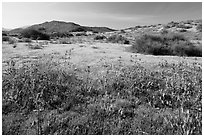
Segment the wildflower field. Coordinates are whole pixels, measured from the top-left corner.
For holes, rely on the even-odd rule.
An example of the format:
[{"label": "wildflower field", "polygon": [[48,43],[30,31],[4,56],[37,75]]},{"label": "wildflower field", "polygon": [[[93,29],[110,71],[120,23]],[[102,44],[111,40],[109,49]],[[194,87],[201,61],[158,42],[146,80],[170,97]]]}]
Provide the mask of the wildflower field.
[{"label": "wildflower field", "polygon": [[133,53],[126,51],[126,45],[120,44],[94,43],[64,44],[53,44],[40,48],[30,48],[30,46],[19,43],[15,49],[10,44],[3,44],[3,52],[2,93],[2,134],[7,135],[37,134],[44,135],[52,134],[53,135],[202,135],[202,57],[181,57],[144,55],[137,53]]}]

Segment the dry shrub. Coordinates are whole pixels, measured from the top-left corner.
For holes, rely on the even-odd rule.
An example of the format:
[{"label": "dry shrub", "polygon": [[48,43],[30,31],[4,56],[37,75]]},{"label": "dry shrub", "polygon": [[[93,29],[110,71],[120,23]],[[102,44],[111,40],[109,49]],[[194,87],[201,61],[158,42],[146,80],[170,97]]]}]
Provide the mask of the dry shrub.
[{"label": "dry shrub", "polygon": [[107,38],[107,42],[116,43],[125,44],[129,44],[130,43],[129,40],[121,35],[113,35]]},{"label": "dry shrub", "polygon": [[202,47],[197,47],[192,44],[189,40],[182,35],[179,34],[169,33],[165,35],[143,35],[135,40],[135,41],[131,48],[132,51],[135,52],[148,54],[159,55],[168,55],[187,56],[196,56],[201,57],[202,55]]}]

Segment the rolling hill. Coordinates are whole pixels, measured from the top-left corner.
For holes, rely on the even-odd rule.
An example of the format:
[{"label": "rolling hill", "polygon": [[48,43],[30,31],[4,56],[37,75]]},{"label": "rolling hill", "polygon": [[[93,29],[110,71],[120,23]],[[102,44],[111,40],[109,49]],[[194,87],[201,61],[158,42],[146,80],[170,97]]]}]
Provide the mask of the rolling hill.
[{"label": "rolling hill", "polygon": [[10,31],[8,32],[11,33],[19,33],[23,31],[25,29],[31,29],[40,30],[45,32],[49,34],[56,32],[62,33],[69,32],[80,32],[84,31],[101,32],[107,32],[116,31],[107,27],[94,27],[82,26],[78,24],[76,24],[72,22],[55,21],[51,21],[49,22],[45,22],[40,24],[36,24],[28,27],[26,28],[17,28]]}]

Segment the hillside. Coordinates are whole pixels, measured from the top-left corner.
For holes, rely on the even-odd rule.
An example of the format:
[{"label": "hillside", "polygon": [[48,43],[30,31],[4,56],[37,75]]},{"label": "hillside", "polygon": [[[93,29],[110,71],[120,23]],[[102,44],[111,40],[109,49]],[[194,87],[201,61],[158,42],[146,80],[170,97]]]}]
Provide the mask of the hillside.
[{"label": "hillside", "polygon": [[161,24],[138,26],[131,27],[112,32],[108,32],[104,35],[107,37],[109,37],[113,35],[120,35],[128,39],[130,42],[131,43],[135,41],[135,38],[137,38],[145,34],[152,35],[159,35],[167,32],[180,34],[184,36],[192,42],[195,43],[202,43],[202,19],[198,20],[190,20],[177,22],[173,21],[165,24]]},{"label": "hillside", "polygon": [[[31,29],[40,30],[45,32],[49,34],[56,32],[62,33],[69,32],[79,32],[84,31],[101,32],[108,32],[113,31],[115,30],[105,27],[94,27],[82,26],[78,24],[76,24],[72,22],[55,21],[50,21],[52,22],[45,22],[41,24],[36,24],[26,28],[27,29]],[[19,33],[25,29],[21,28],[16,28],[18,29],[14,29],[8,32],[12,33]]]}]

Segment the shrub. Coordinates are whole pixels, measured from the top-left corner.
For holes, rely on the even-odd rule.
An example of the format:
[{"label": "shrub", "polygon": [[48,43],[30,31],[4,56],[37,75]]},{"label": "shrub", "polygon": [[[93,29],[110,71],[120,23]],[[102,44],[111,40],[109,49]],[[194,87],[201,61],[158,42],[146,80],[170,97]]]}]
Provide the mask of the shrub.
[{"label": "shrub", "polygon": [[131,50],[135,52],[148,54],[159,55],[169,55],[188,56],[202,56],[202,49],[198,47],[195,46],[182,35],[179,34],[169,33],[165,35],[144,35],[137,39],[135,41],[131,48]]},{"label": "shrub", "polygon": [[3,31],[2,32],[2,38],[4,36],[8,36],[7,32]]},{"label": "shrub", "polygon": [[103,40],[107,38],[103,35],[98,35],[94,37],[94,40]]},{"label": "shrub", "polygon": [[61,38],[66,37],[73,37],[74,35],[70,33],[65,33],[67,32],[64,33],[56,32],[52,34],[49,35],[53,38],[57,37]]},{"label": "shrub", "polygon": [[185,56],[195,56],[202,57],[202,46],[195,46],[191,43],[182,42],[178,43],[177,42],[174,46],[173,44],[172,50],[173,48],[173,53],[174,55]]},{"label": "shrub", "polygon": [[21,32],[21,36],[26,38],[30,38],[34,40],[49,40],[50,38],[50,36],[49,35],[33,29],[26,29]]},{"label": "shrub", "polygon": [[125,33],[125,30],[120,30],[120,33]]},{"label": "shrub", "polygon": [[33,42],[32,41],[32,40],[28,38],[24,38],[23,41],[29,43]]},{"label": "shrub", "polygon": [[71,41],[68,39],[59,39],[59,44],[71,44]]},{"label": "shrub", "polygon": [[124,37],[121,35],[113,35],[107,38],[108,43],[109,42],[116,43],[125,44],[129,44],[129,43],[128,39]]},{"label": "shrub", "polygon": [[180,32],[187,32],[187,30],[185,29],[181,29]]},{"label": "shrub", "polygon": [[14,39],[10,39],[8,43],[11,44],[15,44],[16,42],[16,40]]},{"label": "shrub", "polygon": [[202,32],[202,24],[198,24],[196,28],[199,32]]},{"label": "shrub", "polygon": [[77,33],[76,36],[89,36],[87,34],[82,32],[83,33]]},{"label": "shrub", "polygon": [[23,39],[18,39],[18,42],[24,42]]},{"label": "shrub", "polygon": [[10,37],[8,36],[2,36],[2,41],[9,41],[10,39]]},{"label": "shrub", "polygon": [[22,42],[31,43],[33,41],[31,39],[27,38],[22,38],[17,40],[19,41],[17,42]]},{"label": "shrub", "polygon": [[169,33],[167,29],[163,29],[160,33],[163,35],[165,35]]},{"label": "shrub", "polygon": [[15,44],[17,41],[15,38],[7,36],[3,36],[2,39],[2,41],[8,41],[9,44]]},{"label": "shrub", "polygon": [[192,28],[192,26],[181,24],[177,25],[178,28],[188,29]]},{"label": "shrub", "polygon": [[86,32],[87,30],[88,29],[81,27],[79,27],[74,29],[70,32]]}]

